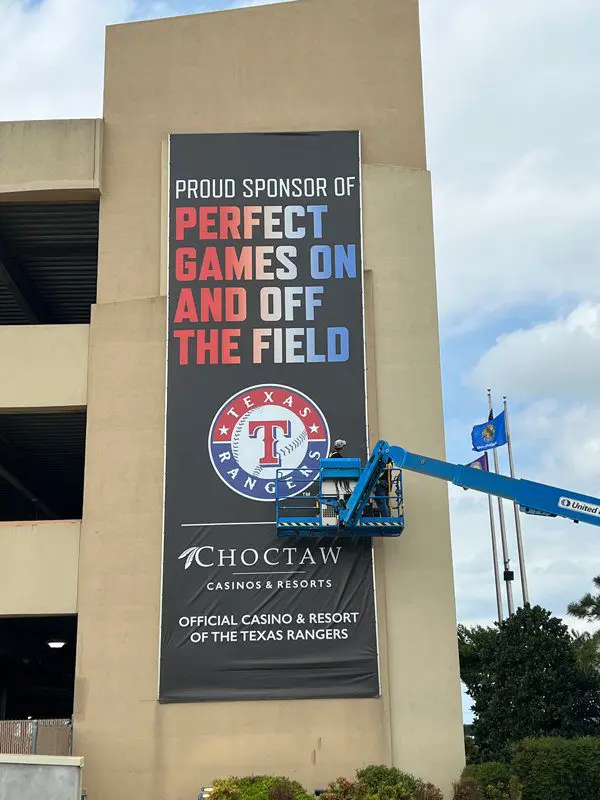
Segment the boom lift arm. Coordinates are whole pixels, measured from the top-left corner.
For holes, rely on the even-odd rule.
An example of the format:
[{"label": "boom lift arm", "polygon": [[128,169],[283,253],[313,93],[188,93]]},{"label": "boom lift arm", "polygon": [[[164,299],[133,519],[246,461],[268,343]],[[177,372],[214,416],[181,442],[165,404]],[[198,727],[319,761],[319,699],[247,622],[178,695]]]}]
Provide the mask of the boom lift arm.
[{"label": "boom lift arm", "polygon": [[515,501],[523,512],[536,515],[567,518],[577,523],[582,522],[600,526],[600,499],[559,488],[522,479],[515,479],[474,468],[450,463],[412,453],[401,447],[389,445],[386,441],[379,441],[375,447],[346,505],[339,513],[340,526],[356,524],[365,496],[370,496],[378,477],[390,461],[395,467],[441,479],[465,488]]},{"label": "boom lift arm", "polygon": [[[276,527],[278,536],[400,536],[404,528],[404,502],[402,486],[402,471],[407,470],[443,480],[458,486],[517,502],[522,512],[535,515],[567,518],[576,523],[582,522],[600,526],[600,499],[556,487],[521,479],[515,479],[474,468],[434,459],[413,453],[380,440],[374,448],[365,467],[361,470],[360,459],[322,459],[319,468],[318,493],[306,492],[289,497],[279,497],[280,484],[287,483],[297,487],[298,477],[306,481],[306,474],[292,475],[289,469],[276,483]],[[380,478],[389,469],[387,484],[392,494],[382,501]],[[375,513],[374,505],[378,507],[379,517]]]}]

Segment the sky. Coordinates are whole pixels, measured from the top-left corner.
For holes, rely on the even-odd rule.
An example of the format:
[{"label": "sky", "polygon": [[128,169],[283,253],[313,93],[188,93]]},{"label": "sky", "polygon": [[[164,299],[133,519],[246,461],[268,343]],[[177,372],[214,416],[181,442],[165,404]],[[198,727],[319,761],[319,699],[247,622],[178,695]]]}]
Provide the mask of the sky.
[{"label": "sky", "polygon": [[[486,387],[492,387],[498,409],[503,393],[508,395],[517,475],[600,496],[600,208],[600,93],[598,46],[600,39],[600,3],[596,0],[420,0],[428,162],[432,177],[447,449],[448,460],[464,463],[472,459],[470,428],[487,417]],[[118,22],[263,4],[246,0],[0,0],[0,120],[102,116],[104,25]],[[595,527],[554,520],[522,517],[530,600],[563,617],[567,604],[591,588],[591,577],[600,573],[600,537]],[[458,620],[465,624],[490,624],[496,613],[486,497],[450,486],[451,516]],[[517,605],[521,600],[512,508],[506,503],[509,554],[516,573],[514,591]],[[505,451],[500,453],[502,470],[507,471]]]}]

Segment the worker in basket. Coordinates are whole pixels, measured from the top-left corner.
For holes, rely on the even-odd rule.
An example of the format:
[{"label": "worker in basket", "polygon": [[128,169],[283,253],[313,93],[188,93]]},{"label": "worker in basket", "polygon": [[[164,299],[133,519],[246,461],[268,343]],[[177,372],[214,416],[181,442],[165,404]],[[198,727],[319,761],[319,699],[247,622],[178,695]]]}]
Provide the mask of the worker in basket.
[{"label": "worker in basket", "polygon": [[[374,499],[381,517],[389,518],[391,516],[389,499],[390,493],[389,471],[386,467],[381,473],[375,486],[374,493]],[[389,460],[387,464],[391,463]]]},{"label": "worker in basket", "polygon": [[[351,490],[347,479],[341,479],[336,481],[336,490],[338,494],[338,498],[345,508],[345,503],[349,498],[351,494]],[[343,458],[343,451],[347,443],[344,439],[336,439],[334,442],[332,451],[329,453],[328,458]]]}]

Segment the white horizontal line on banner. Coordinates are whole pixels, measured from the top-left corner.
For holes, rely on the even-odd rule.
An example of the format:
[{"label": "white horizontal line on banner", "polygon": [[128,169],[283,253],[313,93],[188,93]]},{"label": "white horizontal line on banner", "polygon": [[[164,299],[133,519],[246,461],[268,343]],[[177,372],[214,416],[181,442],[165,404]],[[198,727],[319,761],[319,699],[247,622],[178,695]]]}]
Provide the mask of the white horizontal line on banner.
[{"label": "white horizontal line on banner", "polygon": [[251,522],[210,522],[188,523],[182,523],[180,527],[216,526],[229,526],[252,525],[275,525],[275,521]]},{"label": "white horizontal line on banner", "polygon": [[234,575],[278,575],[301,574],[305,574],[307,571],[267,571],[263,572],[239,572],[231,573]]}]

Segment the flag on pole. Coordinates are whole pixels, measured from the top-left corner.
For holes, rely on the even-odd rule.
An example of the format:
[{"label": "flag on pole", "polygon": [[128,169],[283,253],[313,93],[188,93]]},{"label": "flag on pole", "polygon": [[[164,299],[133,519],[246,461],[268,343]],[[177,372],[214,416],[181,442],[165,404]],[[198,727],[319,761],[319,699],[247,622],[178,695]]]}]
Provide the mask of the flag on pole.
[{"label": "flag on pole", "polygon": [[496,448],[505,445],[507,441],[505,412],[504,411],[494,418],[491,413],[487,422],[473,427],[471,435],[473,448],[474,451],[483,451]]},{"label": "flag on pole", "polygon": [[485,471],[489,471],[489,465],[487,452],[484,452],[483,456],[467,464],[466,466],[471,468],[478,469]]}]

